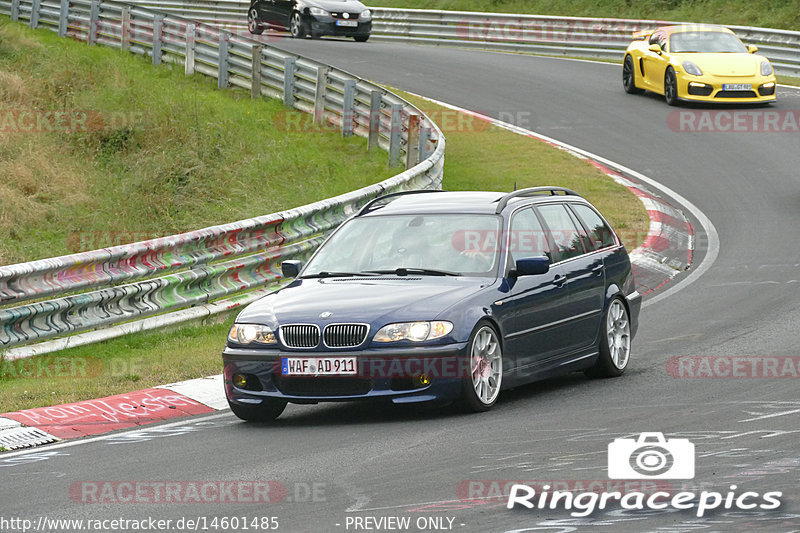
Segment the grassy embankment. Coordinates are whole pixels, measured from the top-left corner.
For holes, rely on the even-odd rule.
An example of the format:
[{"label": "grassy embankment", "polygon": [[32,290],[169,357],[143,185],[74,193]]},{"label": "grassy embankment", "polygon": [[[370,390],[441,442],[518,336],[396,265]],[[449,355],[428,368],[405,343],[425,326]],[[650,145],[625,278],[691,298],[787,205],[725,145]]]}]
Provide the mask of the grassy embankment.
[{"label": "grassy embankment", "polygon": [[[32,32],[9,22],[0,28],[0,114],[11,109],[90,110],[103,116],[131,113],[135,120],[116,129],[103,128],[86,132],[27,134],[0,133],[0,247],[6,263],[75,251],[75,234],[93,236],[162,235],[271,212],[355,189],[393,174],[382,152],[367,156],[362,139],[343,140],[334,133],[288,133],[274,126],[283,109],[278,101],[251,101],[245,91],[215,91],[214,81],[200,77],[184,78],[181,69],[152,68],[141,58],[59,39],[49,31]],[[223,322],[134,335],[1,366],[0,412],[78,401],[220,372],[220,354],[232,317]],[[640,202],[588,164],[539,141],[516,135],[423,102],[419,104],[446,128],[447,148],[445,188],[453,190],[486,189],[502,190],[543,184],[566,186],[582,192],[607,215],[632,248],[641,241],[649,222]],[[117,242],[97,242],[99,247]]]}]

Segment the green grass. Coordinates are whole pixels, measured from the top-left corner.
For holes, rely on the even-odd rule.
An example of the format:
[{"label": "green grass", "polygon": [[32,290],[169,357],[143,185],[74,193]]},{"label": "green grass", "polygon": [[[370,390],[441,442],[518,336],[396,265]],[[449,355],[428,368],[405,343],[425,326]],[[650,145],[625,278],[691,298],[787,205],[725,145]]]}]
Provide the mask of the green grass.
[{"label": "green grass", "polygon": [[375,5],[394,8],[413,8],[531,14],[609,18],[646,19],[767,27],[800,30],[800,2],[796,0],[657,0],[647,2],[636,2],[628,0],[574,0],[570,2],[553,2],[541,0],[378,0]]},{"label": "green grass", "polygon": [[[142,57],[57,37],[49,30],[33,31],[0,15],[0,264],[9,264],[163,236],[279,211],[350,191],[383,180],[399,171],[388,167],[386,152],[367,153],[363,138],[344,138],[332,131],[308,133],[305,122],[287,132],[287,111],[278,100],[251,100],[247,90],[216,90],[216,80],[200,75],[185,77],[182,67],[153,67]],[[39,131],[55,125],[51,113],[62,112],[75,120],[62,131]],[[32,132],[21,131],[31,125],[30,116],[45,118]]]},{"label": "green grass", "polygon": [[[171,224],[173,218],[187,224],[186,229],[273,211],[360,187],[394,173],[385,168],[385,154],[381,151],[375,162],[365,157],[363,141],[342,140],[335,135],[299,133],[285,140],[270,128],[269,114],[281,111],[279,104],[267,101],[252,102],[237,91],[215,91],[207,80],[187,78],[167,68],[153,69],[137,58],[70,42],[74,54],[91,54],[95,81],[108,77],[106,61],[113,63],[114,79],[126,79],[91,101],[94,110],[106,99],[124,107],[127,98],[115,96],[118,89],[132,99],[147,99],[152,89],[129,90],[126,69],[135,68],[135,79],[150,84],[149,74],[162,94],[185,86],[189,92],[186,103],[178,99],[168,104],[177,113],[150,111],[149,118],[146,126],[136,126],[133,145],[119,132],[39,140],[60,155],[51,178],[74,168],[100,175],[117,168],[114,185],[127,191],[126,195],[112,190],[90,202],[94,208],[77,201],[62,207],[61,201],[34,200],[49,208],[51,224],[32,222],[37,239],[51,235],[54,244],[71,230],[52,226],[62,216],[86,228],[102,228],[99,219],[114,228],[117,223],[103,212],[103,203],[117,200],[131,205],[114,206],[125,218],[145,209],[150,217],[169,212],[176,216],[161,218],[164,234],[185,228]],[[0,360],[0,413],[107,396],[221,372],[221,353],[233,316],[218,324],[187,326],[171,330],[142,333],[14,362]],[[515,186],[558,185],[576,189],[598,206],[632,249],[643,240],[649,222],[641,202],[589,164],[538,140],[524,137],[409,97],[443,126],[447,141],[444,187],[450,190],[512,190]],[[0,88],[9,58],[9,35],[17,39],[17,48],[36,46],[53,47],[52,53],[73,68],[82,61],[56,49],[65,44],[44,33],[31,34],[26,30],[6,25],[0,31]],[[171,188],[166,193],[125,182],[143,183],[142,172],[152,177],[168,171],[175,152],[184,166],[200,164],[193,157],[203,162],[203,172],[185,174],[192,192],[187,198],[180,194],[181,187],[160,182],[151,185]],[[346,158],[350,164],[363,157],[364,174],[354,177],[337,172],[339,159]],[[25,78],[25,95],[41,93],[33,74]],[[207,195],[197,178],[213,176],[207,185],[216,189],[219,197]],[[238,145],[241,160],[232,162],[225,154]],[[87,175],[74,173],[74,187],[80,186]],[[19,226],[20,241],[34,238]],[[36,64],[29,57],[43,54],[40,49],[19,62]],[[123,150],[102,149],[109,144],[122,143]],[[162,228],[139,219],[142,228]],[[97,183],[92,194],[103,194],[102,183]],[[195,118],[194,98],[202,102]],[[21,170],[31,159],[18,159]],[[70,213],[70,207],[81,210],[80,216]],[[281,160],[276,174],[274,158]],[[42,80],[46,71],[35,69]],[[59,72],[59,61],[51,66]],[[162,202],[173,202],[168,210]],[[23,246],[17,253],[31,251]],[[170,150],[158,148],[168,143]]]}]

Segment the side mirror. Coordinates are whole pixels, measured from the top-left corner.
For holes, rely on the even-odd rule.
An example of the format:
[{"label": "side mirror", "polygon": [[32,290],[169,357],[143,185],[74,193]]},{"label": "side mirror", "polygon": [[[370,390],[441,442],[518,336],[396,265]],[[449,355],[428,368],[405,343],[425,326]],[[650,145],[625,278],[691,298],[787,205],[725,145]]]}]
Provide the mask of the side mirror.
[{"label": "side mirror", "polygon": [[517,276],[535,275],[546,274],[549,270],[550,262],[548,257],[544,256],[537,256],[535,257],[523,258],[516,260],[516,265],[515,265]]},{"label": "side mirror", "polygon": [[755,45],[753,44],[749,44],[747,48],[750,54],[754,54],[755,53],[758,51],[758,47]]},{"label": "side mirror", "polygon": [[296,278],[299,274],[302,267],[302,261],[290,260],[288,261],[283,261],[281,264],[281,268],[282,274],[284,278]]},{"label": "side mirror", "polygon": [[662,51],[661,47],[657,44],[650,44],[648,48],[649,51],[656,53],[660,55]]}]

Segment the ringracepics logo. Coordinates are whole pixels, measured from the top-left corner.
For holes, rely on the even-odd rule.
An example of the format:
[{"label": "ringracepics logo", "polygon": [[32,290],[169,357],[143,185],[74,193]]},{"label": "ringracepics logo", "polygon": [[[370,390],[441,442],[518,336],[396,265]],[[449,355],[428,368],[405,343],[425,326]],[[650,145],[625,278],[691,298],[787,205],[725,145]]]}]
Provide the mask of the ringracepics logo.
[{"label": "ringracepics logo", "polygon": [[608,475],[610,479],[692,479],[694,475],[694,445],[686,439],[672,439],[666,441],[662,433],[642,433],[638,439],[619,438],[608,445]]},{"label": "ringracepics logo", "polygon": [[[701,517],[714,510],[773,510],[780,507],[783,493],[779,491],[760,493],[742,490],[736,485],[729,485],[725,491],[669,491],[663,490],[649,491],[637,490],[622,492],[618,490],[601,492],[587,491],[559,490],[548,484],[541,486],[532,486],[525,484],[514,484],[509,491],[506,507],[511,510],[518,506],[530,509],[551,509],[564,508],[574,517],[586,517],[598,510],[604,510],[613,502],[624,510],[695,510],[696,516]],[[616,439],[608,445],[608,474],[610,479],[692,479],[695,475],[695,446],[687,439],[666,439],[662,433],[642,433],[636,438],[624,438]]]}]

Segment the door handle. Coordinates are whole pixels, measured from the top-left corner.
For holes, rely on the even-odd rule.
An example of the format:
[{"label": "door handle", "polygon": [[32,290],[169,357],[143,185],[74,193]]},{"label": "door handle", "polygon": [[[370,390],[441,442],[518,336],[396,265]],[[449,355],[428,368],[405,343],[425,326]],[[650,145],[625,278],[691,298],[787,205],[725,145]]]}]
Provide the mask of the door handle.
[{"label": "door handle", "polygon": [[565,276],[557,275],[556,275],[552,281],[553,284],[559,287],[562,287],[565,283],[567,279]]},{"label": "door handle", "polygon": [[592,268],[591,272],[598,275],[601,275],[603,270],[603,265],[601,264],[598,265]]}]

